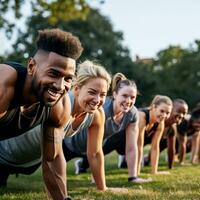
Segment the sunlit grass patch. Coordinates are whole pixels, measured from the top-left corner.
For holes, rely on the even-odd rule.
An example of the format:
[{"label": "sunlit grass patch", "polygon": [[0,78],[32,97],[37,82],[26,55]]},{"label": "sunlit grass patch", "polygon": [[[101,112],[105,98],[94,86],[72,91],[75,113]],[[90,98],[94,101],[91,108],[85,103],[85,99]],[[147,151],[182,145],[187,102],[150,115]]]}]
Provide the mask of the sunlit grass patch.
[{"label": "sunlit grass patch", "polygon": [[[118,187],[127,188],[127,192],[116,193],[108,192],[103,192],[97,191],[95,185],[90,182],[90,171],[80,175],[74,175],[74,159],[68,163],[68,191],[73,200],[200,200],[200,165],[195,165],[181,166],[177,164],[175,168],[170,171],[170,175],[150,175],[150,166],[142,168],[141,177],[146,178],[150,177],[153,179],[153,183],[140,184],[130,183],[127,181],[128,175],[127,169],[117,169],[117,156],[116,152],[106,156],[105,164],[107,185],[110,187]],[[39,169],[33,174],[28,176],[26,175],[20,175],[17,178],[13,175],[9,177],[8,186],[6,189],[0,189],[0,200],[46,200],[47,198],[44,189],[42,180],[41,169]],[[166,165],[165,156],[165,151],[161,154],[159,170],[168,170]]]}]

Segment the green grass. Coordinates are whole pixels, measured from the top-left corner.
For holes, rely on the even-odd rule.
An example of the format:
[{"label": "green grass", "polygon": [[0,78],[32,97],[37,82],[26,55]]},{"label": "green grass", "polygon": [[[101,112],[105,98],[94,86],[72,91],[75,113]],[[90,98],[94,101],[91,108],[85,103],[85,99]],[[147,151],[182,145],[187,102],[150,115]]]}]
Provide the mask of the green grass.
[{"label": "green grass", "polygon": [[[141,177],[145,178],[152,177],[154,181],[152,183],[140,184],[127,183],[127,169],[117,169],[117,156],[114,152],[106,157],[106,173],[107,185],[110,187],[124,187],[128,188],[128,193],[119,193],[115,194],[110,192],[101,192],[97,191],[94,185],[90,184],[90,173],[86,173],[78,176],[74,175],[73,160],[68,163],[68,188],[70,196],[76,200],[158,200],[171,200],[175,199],[180,200],[200,200],[200,165],[186,166],[176,166],[174,169],[170,170],[171,174],[169,175],[150,175],[150,167],[143,167]],[[16,178],[13,174],[8,181],[8,188],[0,190],[0,200],[43,200],[47,199],[44,189],[41,176],[41,171],[40,169],[33,174],[28,176],[24,175],[20,175]],[[164,156],[161,156],[159,170],[167,170],[166,164],[164,160]]]}]

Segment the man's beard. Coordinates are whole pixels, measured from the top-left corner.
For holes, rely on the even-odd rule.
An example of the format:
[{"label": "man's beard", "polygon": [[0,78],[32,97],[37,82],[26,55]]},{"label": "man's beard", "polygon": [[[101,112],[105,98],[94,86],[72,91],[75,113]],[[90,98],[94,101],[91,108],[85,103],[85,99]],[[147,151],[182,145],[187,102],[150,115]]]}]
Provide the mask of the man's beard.
[{"label": "man's beard", "polygon": [[44,87],[42,91],[41,89],[37,83],[37,80],[35,76],[34,77],[32,81],[31,88],[31,92],[35,95],[37,99],[41,104],[42,105],[50,107],[52,106],[52,103],[48,102],[45,102],[43,97],[44,97],[45,88]]},{"label": "man's beard", "polygon": [[57,100],[52,102],[46,101],[45,102],[44,94],[46,91],[47,93],[50,88],[55,91],[57,90],[54,88],[51,87],[53,86],[46,85],[46,86],[42,88],[43,87],[39,87],[38,83],[37,85],[37,80],[35,76],[32,81],[31,87],[31,91],[36,97],[41,104],[45,106],[50,107],[54,106],[61,98],[63,96],[65,92],[64,91],[62,95],[61,93],[60,96]]}]

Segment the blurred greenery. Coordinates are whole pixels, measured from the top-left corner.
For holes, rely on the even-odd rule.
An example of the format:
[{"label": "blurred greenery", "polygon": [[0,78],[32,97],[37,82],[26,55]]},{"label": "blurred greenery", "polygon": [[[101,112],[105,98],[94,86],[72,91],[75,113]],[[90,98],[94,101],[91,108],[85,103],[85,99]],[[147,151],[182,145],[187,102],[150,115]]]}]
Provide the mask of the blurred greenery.
[{"label": "blurred greenery", "polygon": [[[113,74],[117,72],[122,72],[129,78],[135,80],[141,95],[138,96],[136,106],[140,107],[149,105],[155,94],[169,95],[172,99],[178,98],[182,98],[187,101],[191,110],[200,100],[200,50],[200,40],[196,40],[192,45],[184,49],[178,46],[170,46],[165,49],[159,51],[156,57],[149,60],[139,58],[135,61],[132,59],[128,48],[123,45],[123,33],[120,31],[115,31],[109,18],[101,14],[100,10],[96,9],[90,8],[87,1],[82,0],[50,1],[32,0],[32,12],[26,21],[26,28],[24,32],[18,29],[17,39],[13,46],[14,52],[0,56],[0,61],[11,60],[17,61],[25,64],[28,57],[33,56],[35,52],[35,42],[37,34],[37,30],[46,28],[57,27],[71,32],[79,37],[84,47],[84,51],[79,61],[80,62],[86,59],[95,60],[104,66]],[[15,1],[15,6],[11,7],[15,12],[16,17],[20,18],[22,14],[19,14],[21,6],[26,1]],[[10,8],[9,0],[5,0],[0,7],[0,11],[8,12]],[[4,30],[9,30],[5,24],[4,18],[0,17],[0,27]],[[77,10],[77,15],[73,13]]]},{"label": "blurred greenery", "polygon": [[[47,20],[49,24],[55,24],[57,21],[61,20],[65,20],[65,21],[78,18],[83,19],[87,16],[90,10],[90,7],[87,0],[60,0],[56,1],[52,0],[48,1],[42,0],[29,0],[28,3],[32,6],[30,12],[34,15],[41,15],[46,16]],[[23,17],[24,5],[27,1],[23,0],[14,0],[16,1],[8,0],[2,0],[0,4],[0,28],[4,29],[7,36],[7,37],[12,38],[13,28],[17,28],[15,22],[10,22],[10,17],[13,16],[15,20],[18,20]],[[99,1],[100,4],[103,1]]]}]

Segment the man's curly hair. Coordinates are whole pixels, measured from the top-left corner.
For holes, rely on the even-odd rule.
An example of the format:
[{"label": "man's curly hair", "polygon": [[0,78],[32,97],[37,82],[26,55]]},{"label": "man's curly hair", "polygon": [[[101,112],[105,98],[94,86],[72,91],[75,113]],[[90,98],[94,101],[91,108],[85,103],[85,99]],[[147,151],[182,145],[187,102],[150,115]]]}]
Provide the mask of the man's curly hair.
[{"label": "man's curly hair", "polygon": [[83,50],[83,48],[80,41],[77,37],[73,35],[69,32],[64,31],[57,28],[58,29],[49,29],[39,30],[38,32],[39,34],[36,42],[38,51],[40,49],[50,52],[54,52],[62,56],[68,57],[76,60],[79,58]]}]

